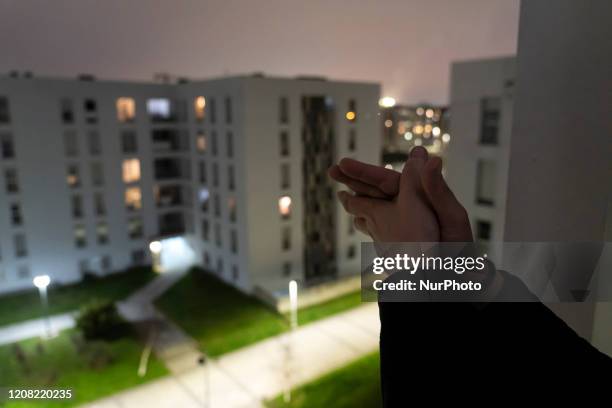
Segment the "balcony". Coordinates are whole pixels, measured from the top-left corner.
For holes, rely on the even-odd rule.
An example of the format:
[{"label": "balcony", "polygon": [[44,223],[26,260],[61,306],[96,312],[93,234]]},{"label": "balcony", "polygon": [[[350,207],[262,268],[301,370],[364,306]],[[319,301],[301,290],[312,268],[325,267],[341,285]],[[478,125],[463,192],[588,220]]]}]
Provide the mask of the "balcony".
[{"label": "balcony", "polygon": [[191,198],[191,190],[186,187],[178,185],[168,185],[166,186],[157,186],[155,189],[155,200],[157,208],[164,208],[189,205]]},{"label": "balcony", "polygon": [[152,98],[147,100],[147,111],[149,118],[152,123],[175,123],[184,122],[186,119],[187,113],[185,101],[179,100],[175,100],[164,98]]},{"label": "balcony", "polygon": [[154,161],[154,176],[156,181],[173,180],[189,180],[191,176],[190,166],[190,162],[188,159],[178,158],[160,158],[155,160]]},{"label": "balcony", "polygon": [[154,153],[189,152],[189,135],[187,131],[174,129],[158,129],[152,131],[152,145]]}]

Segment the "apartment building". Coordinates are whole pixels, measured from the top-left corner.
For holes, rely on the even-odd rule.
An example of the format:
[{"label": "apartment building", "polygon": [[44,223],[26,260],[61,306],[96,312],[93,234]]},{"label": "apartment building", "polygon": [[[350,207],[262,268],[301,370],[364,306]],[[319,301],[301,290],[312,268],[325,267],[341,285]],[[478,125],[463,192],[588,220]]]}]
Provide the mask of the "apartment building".
[{"label": "apartment building", "polygon": [[489,242],[503,242],[507,184],[508,180],[509,152],[512,127],[513,97],[516,61],[512,56],[494,59],[480,60],[453,63],[451,73],[451,94],[450,109],[452,113],[451,127],[452,141],[449,145],[446,157],[446,176],[454,192],[470,214],[474,236],[486,247]]},{"label": "apartment building", "polygon": [[173,83],[103,81],[87,76],[76,79],[50,79],[13,75],[0,80],[0,293],[32,287],[32,276],[47,274],[58,284],[78,281],[88,273],[103,275],[151,261],[150,243],[159,241],[160,261],[164,269],[198,263],[248,293],[258,288],[270,293],[284,290],[290,278],[309,286],[359,272],[360,243],[363,239],[334,199],[336,187],[326,176],[327,167],[344,155],[376,164],[380,161],[380,149],[377,84],[330,81],[320,78],[272,78],[258,75]]}]

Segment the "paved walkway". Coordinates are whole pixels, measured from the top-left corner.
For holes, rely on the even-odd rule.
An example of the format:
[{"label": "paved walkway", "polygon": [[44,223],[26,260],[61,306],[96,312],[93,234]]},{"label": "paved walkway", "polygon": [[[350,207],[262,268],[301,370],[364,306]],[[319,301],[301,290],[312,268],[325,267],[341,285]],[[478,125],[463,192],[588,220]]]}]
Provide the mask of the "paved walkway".
[{"label": "paved walkway", "polygon": [[133,388],[87,405],[90,408],[123,408],[127,407],[182,408],[209,407],[232,408],[261,407],[261,401],[283,392],[286,387],[292,387],[312,380],[365,354],[376,350],[378,346],[379,326],[378,312],[376,304],[367,304],[343,313],[300,327],[294,334],[277,336],[222,356],[208,365],[209,369],[197,366],[194,360],[185,359],[182,369],[179,373]]},{"label": "paved walkway", "polygon": [[[8,344],[30,338],[43,336],[46,333],[45,318],[39,318],[0,327],[0,345]],[[66,314],[61,314],[50,316],[51,333],[56,333],[62,330],[74,327],[75,322],[73,313],[64,313]]]}]

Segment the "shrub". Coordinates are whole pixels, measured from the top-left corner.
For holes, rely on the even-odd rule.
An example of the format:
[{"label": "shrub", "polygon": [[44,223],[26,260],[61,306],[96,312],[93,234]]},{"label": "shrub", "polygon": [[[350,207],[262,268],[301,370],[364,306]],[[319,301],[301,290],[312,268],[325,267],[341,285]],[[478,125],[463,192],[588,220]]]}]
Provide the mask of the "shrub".
[{"label": "shrub", "polygon": [[120,316],[114,303],[107,300],[94,300],[82,308],[79,315],[76,320],[77,328],[82,332],[83,336],[86,340],[114,340],[124,336],[127,332],[127,324]]}]

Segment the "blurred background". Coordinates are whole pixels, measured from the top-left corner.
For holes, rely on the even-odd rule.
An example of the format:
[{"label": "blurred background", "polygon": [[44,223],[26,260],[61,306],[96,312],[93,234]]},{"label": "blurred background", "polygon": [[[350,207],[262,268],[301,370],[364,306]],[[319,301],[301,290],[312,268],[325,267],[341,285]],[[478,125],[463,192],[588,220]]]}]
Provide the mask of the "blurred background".
[{"label": "blurred background", "polygon": [[[334,197],[339,187],[327,177],[327,169],[344,156],[400,170],[411,148],[421,146],[444,159],[444,175],[470,215],[475,238],[493,256],[500,241],[611,240],[610,186],[583,181],[612,176],[609,114],[610,98],[601,84],[609,80],[611,7],[601,0],[588,7],[569,0],[560,1],[554,14],[544,2],[524,1],[447,0],[298,2],[276,1],[57,1],[53,2],[0,0],[0,283],[0,387],[7,406],[296,407],[380,407],[377,305],[360,301],[360,242],[370,239],[357,231]],[[600,350],[612,353],[609,303],[559,304],[554,310]],[[8,388],[71,390],[70,400],[8,401]],[[576,129],[580,129],[582,155],[575,154]]]}]

